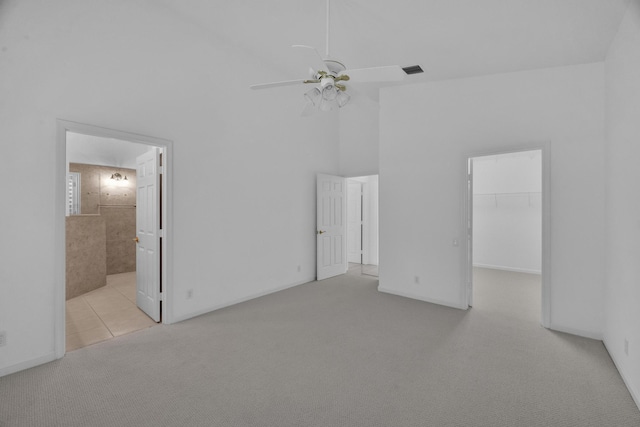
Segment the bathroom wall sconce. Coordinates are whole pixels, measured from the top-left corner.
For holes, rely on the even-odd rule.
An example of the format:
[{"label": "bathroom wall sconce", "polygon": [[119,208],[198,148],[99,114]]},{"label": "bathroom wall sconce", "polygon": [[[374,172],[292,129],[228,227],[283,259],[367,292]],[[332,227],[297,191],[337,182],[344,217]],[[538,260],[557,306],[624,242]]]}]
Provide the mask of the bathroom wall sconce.
[{"label": "bathroom wall sconce", "polygon": [[112,174],[110,179],[112,180],[119,181],[123,180],[127,181],[128,180],[126,175],[123,177],[120,173],[116,172],[117,173]]}]

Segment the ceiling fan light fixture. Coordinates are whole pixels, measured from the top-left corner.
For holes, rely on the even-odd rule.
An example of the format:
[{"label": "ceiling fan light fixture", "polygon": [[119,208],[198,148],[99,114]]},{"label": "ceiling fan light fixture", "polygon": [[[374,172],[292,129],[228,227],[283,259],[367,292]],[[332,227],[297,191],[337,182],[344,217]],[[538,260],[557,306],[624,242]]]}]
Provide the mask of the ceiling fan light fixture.
[{"label": "ceiling fan light fixture", "polygon": [[338,92],[337,88],[333,85],[332,85],[324,88],[323,87],[322,94],[322,98],[327,101],[333,101],[337,98]]},{"label": "ceiling fan light fixture", "polygon": [[263,89],[302,84],[311,84],[318,85],[304,94],[306,104],[303,110],[303,115],[307,115],[314,111],[330,111],[337,107],[341,108],[350,102],[351,95],[346,93],[347,86],[341,83],[349,81],[353,78],[355,83],[379,83],[401,81],[408,75],[423,72],[422,68],[417,65],[402,68],[398,65],[352,69],[347,69],[343,63],[330,59],[329,48],[329,39],[330,0],[325,0],[327,5],[327,13],[326,52],[323,58],[313,46],[297,45],[292,46],[311,66],[308,72],[310,78],[299,80],[291,80],[267,83],[249,86],[253,89]]},{"label": "ceiling fan light fixture", "polygon": [[332,88],[335,84],[335,82],[334,77],[329,75],[330,76],[325,76],[320,79],[320,84],[323,89],[328,88]]},{"label": "ceiling fan light fixture", "polygon": [[313,88],[305,93],[304,96],[309,102],[315,106],[322,98],[320,90],[317,88]]},{"label": "ceiling fan light fixture", "polygon": [[326,100],[324,97],[320,99],[322,100],[321,101],[319,106],[319,110],[324,112],[333,110],[334,102]]},{"label": "ceiling fan light fixture", "polygon": [[336,96],[336,102],[339,108],[341,108],[347,104],[351,98],[350,95],[343,91],[339,91]]}]

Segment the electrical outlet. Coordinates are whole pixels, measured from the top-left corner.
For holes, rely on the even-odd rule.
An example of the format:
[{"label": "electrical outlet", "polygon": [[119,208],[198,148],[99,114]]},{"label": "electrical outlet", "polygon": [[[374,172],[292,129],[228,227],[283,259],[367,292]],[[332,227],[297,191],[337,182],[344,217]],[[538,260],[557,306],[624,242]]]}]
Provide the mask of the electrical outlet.
[{"label": "electrical outlet", "polygon": [[414,276],[414,282],[415,284],[419,284],[420,283],[420,279],[419,276]]},{"label": "electrical outlet", "polygon": [[0,347],[5,346],[6,344],[6,332],[4,331],[0,331]]},{"label": "electrical outlet", "polygon": [[187,291],[186,298],[188,299],[192,299],[193,295],[193,289],[188,289]]},{"label": "electrical outlet", "polygon": [[629,351],[629,344],[628,339],[625,339],[624,342],[624,352],[628,357]]}]

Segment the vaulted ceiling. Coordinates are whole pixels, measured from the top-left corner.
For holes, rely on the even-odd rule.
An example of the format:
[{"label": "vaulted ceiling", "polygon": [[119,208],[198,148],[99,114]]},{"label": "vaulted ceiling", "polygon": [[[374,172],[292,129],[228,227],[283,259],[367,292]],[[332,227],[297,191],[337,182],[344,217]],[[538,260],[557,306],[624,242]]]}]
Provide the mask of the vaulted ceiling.
[{"label": "vaulted ceiling", "polygon": [[[419,64],[425,73],[407,77],[403,84],[603,61],[630,0],[330,0],[330,56],[341,61],[349,68],[395,65],[406,66]],[[326,48],[326,0],[280,0],[274,1],[252,0],[141,0],[140,6],[155,8],[190,25],[200,37],[209,40],[214,49],[201,53],[216,67],[220,66],[220,59],[206,57],[221,47],[253,59],[239,62],[244,69],[238,71],[236,63],[229,63],[224,75],[239,73],[243,76],[234,83],[243,86],[271,81],[306,78],[309,65],[298,59],[290,45],[303,44],[314,46],[324,55]],[[291,96],[292,112],[302,108],[303,102],[300,89],[294,89],[283,96]],[[112,165],[123,163],[100,148],[102,157],[113,157]],[[376,87],[364,87],[370,97],[377,97]],[[176,46],[166,46],[166,50],[181,48]],[[93,162],[89,159],[74,159],[83,162]],[[231,84],[222,78],[220,84]]]},{"label": "vaulted ceiling", "polygon": [[[406,82],[447,79],[602,61],[615,34],[629,0],[335,0],[331,0],[330,17],[330,56],[341,61],[349,68],[395,65],[406,66],[418,64],[426,71],[423,75],[413,76]],[[282,79],[297,78],[306,71],[305,65],[298,64],[290,47],[294,44],[313,45],[324,55],[326,34],[326,4],[324,0],[239,1],[235,0],[162,0],[165,7],[208,32],[213,39],[222,40],[230,46],[257,57],[263,66],[278,69],[282,74]]]}]

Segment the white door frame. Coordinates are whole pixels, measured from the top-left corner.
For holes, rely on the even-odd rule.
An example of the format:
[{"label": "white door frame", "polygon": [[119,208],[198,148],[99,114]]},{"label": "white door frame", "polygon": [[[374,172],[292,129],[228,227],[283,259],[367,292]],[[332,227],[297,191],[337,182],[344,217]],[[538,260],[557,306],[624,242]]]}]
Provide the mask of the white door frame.
[{"label": "white door frame", "polygon": [[[368,179],[367,182],[363,182],[356,179],[366,177],[366,178],[377,177],[379,181],[379,173],[373,173],[368,175],[348,176],[347,181],[351,180],[362,184],[362,221],[363,225],[362,230],[362,264],[367,265],[371,264],[372,257],[371,254],[371,218],[372,214],[371,203],[371,184]],[[377,230],[377,251],[379,255],[379,231]],[[377,197],[379,207],[379,190],[378,188]]]},{"label": "white door frame", "polygon": [[464,257],[463,255],[462,276],[465,281],[465,285],[461,287],[463,292],[462,299],[468,307],[472,300],[473,284],[473,267],[472,238],[473,233],[472,216],[472,185],[468,186],[468,166],[471,158],[527,151],[540,150],[542,159],[542,223],[541,286],[541,325],[546,328],[550,328],[551,298],[550,286],[551,282],[551,273],[550,269],[551,263],[551,227],[550,202],[551,198],[550,173],[550,141],[535,143],[511,147],[503,147],[464,154],[462,187],[463,212],[460,236],[465,236],[461,241]]},{"label": "white door frame", "polygon": [[55,300],[54,345],[56,357],[60,358],[64,356],[66,348],[65,314],[66,290],[66,250],[65,231],[66,211],[65,194],[67,177],[66,152],[66,135],[68,131],[93,136],[110,138],[163,148],[162,203],[161,207],[163,219],[162,259],[163,307],[163,323],[169,324],[174,322],[173,313],[172,287],[173,267],[173,185],[172,181],[173,153],[173,142],[168,140],[95,126],[58,119],[57,124],[56,161],[56,177],[55,226],[55,263],[56,269]]},{"label": "white door frame", "polygon": [[362,216],[362,265],[370,265],[370,227],[371,229],[370,220],[370,203],[371,205],[370,196],[370,184],[368,181],[362,183],[362,200],[361,204]]},{"label": "white door frame", "polygon": [[[360,240],[359,244],[360,260],[359,264],[365,264],[365,257],[364,248],[365,248],[364,239],[364,183],[360,181],[354,180],[350,178],[347,178],[347,192],[346,196],[347,210],[347,256],[348,258],[350,254],[349,237],[349,232],[351,227],[349,217],[349,209],[350,197],[349,186],[355,184],[359,185],[360,195],[360,217],[359,221],[360,233]],[[347,259],[348,263],[352,262],[348,259]]]}]

